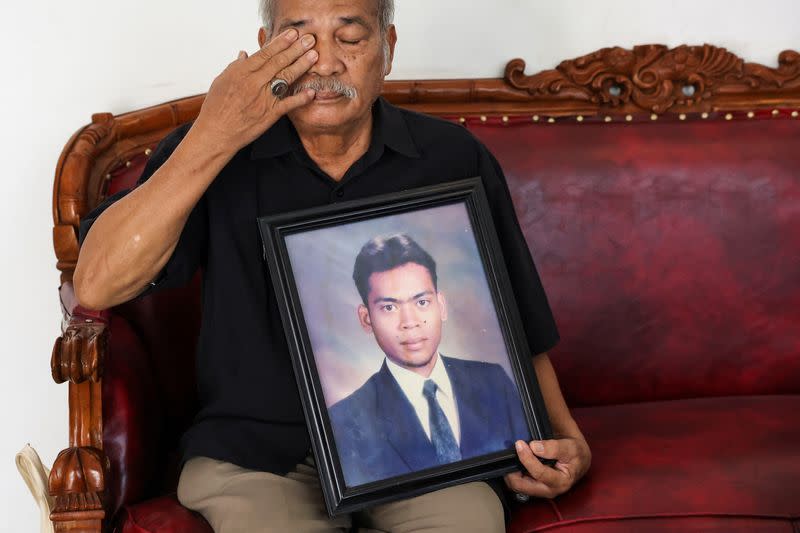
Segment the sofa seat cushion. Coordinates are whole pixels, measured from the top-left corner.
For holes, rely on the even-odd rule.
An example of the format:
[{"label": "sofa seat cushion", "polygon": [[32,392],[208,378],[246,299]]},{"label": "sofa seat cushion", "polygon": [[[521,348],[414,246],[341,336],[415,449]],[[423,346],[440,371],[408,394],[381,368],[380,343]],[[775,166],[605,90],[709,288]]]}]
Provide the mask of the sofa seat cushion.
[{"label": "sofa seat cushion", "polygon": [[118,513],[114,532],[119,533],[213,533],[212,529],[202,516],[189,510],[181,505],[174,494],[144,501],[136,504],[124,506]]},{"label": "sofa seat cushion", "polygon": [[[800,405],[800,395],[708,398],[580,408],[572,411],[593,449],[593,463],[589,474],[570,492],[552,501],[540,500],[514,508],[509,532],[516,533],[559,530],[603,532],[678,531],[780,531],[793,532],[800,519],[800,497],[785,488],[800,486],[800,424],[796,423]],[[115,531],[123,533],[213,533],[201,516],[182,507],[173,494],[121,508]]]},{"label": "sofa seat cushion", "polygon": [[800,515],[800,498],[797,491],[786,488],[800,487],[800,395],[777,395],[709,398],[578,408],[572,412],[593,450],[593,462],[589,473],[572,491],[553,500],[537,500],[513,509],[511,532],[558,531],[784,531],[791,532]]}]

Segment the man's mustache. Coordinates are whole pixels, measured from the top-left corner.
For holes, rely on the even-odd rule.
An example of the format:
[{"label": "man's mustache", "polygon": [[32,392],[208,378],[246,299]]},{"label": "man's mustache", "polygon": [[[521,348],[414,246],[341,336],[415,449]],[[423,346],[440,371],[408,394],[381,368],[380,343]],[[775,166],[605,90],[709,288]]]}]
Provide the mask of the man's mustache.
[{"label": "man's mustache", "polygon": [[293,89],[293,94],[296,94],[304,90],[311,89],[317,92],[330,93],[335,93],[350,99],[355,99],[357,95],[357,91],[355,87],[349,85],[334,77],[324,77],[316,76],[296,85]]}]

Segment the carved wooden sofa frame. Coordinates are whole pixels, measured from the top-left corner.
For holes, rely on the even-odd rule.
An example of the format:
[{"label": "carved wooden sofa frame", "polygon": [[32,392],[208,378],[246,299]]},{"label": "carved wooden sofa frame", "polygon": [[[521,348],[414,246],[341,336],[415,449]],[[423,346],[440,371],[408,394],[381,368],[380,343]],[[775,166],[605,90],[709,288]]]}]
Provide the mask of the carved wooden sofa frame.
[{"label": "carved wooden sofa frame", "polygon": [[[683,120],[689,115],[721,114],[725,117],[790,114],[797,118],[797,111],[785,111],[800,108],[800,53],[786,50],[779,55],[777,69],[746,62],[724,49],[709,45],[670,48],[660,45],[642,45],[631,49],[608,48],[559,64],[557,68],[529,76],[524,73],[525,62],[518,58],[508,63],[503,78],[387,82],[384,94],[391,102],[411,109],[468,122],[504,122],[526,120],[547,122],[586,121]],[[49,489],[56,502],[51,515],[56,531],[102,531],[106,525],[105,478],[109,465],[103,451],[101,380],[108,337],[106,326],[107,313],[81,309],[73,294],[71,282],[78,255],[78,224],[103,195],[111,172],[144,152],[171,129],[196,117],[205,95],[199,95],[116,116],[106,113],[92,115],[92,122],[75,133],[65,147],[56,167],[53,202],[53,238],[61,279],[60,296],[63,313],[62,336],[56,340],[50,365],[55,383],[69,382],[69,447],[58,455],[49,478]]]}]

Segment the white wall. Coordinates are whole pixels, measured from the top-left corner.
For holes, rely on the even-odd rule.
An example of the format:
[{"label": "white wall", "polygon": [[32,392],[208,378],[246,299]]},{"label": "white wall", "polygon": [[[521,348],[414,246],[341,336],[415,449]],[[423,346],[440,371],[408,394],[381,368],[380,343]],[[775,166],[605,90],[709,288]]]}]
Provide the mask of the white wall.
[{"label": "white wall", "polygon": [[[26,532],[38,529],[36,507],[13,466],[13,456],[27,441],[37,448],[48,466],[66,443],[66,385],[56,386],[49,377],[49,358],[60,320],[56,291],[58,280],[51,240],[51,196],[54,166],[65,141],[97,111],[119,113],[207,90],[211,80],[242,48],[251,51],[256,47],[257,15],[256,0],[225,3],[206,0],[142,0],[136,3],[95,0],[17,2],[0,7],[0,67],[3,71],[0,87],[0,185],[0,229],[2,236],[0,331],[2,434],[0,438],[0,531]],[[711,43],[724,46],[746,59],[774,66],[781,49],[800,49],[800,3],[796,0],[730,0],[723,2],[688,0],[527,1],[519,0],[397,0],[398,47],[393,78],[499,77],[508,58],[526,58],[529,73],[555,66],[561,59],[575,57],[605,46],[661,43],[670,45]]]}]

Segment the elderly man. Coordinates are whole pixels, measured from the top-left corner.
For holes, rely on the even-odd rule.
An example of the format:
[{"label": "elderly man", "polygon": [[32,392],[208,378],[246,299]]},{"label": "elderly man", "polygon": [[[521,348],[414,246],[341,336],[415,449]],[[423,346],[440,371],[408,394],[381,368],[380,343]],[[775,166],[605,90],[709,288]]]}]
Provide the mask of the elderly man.
[{"label": "elderly man", "polygon": [[[487,150],[461,127],[393,107],[379,97],[384,77],[390,72],[396,39],[392,0],[262,0],[263,26],[258,33],[260,49],[249,57],[244,51],[213,81],[197,119],[166,136],[153,155],[136,188],[113,196],[86,218],[81,227],[82,248],[74,279],[77,297],[87,308],[106,308],[159,289],[185,284],[199,268],[203,273],[203,311],[196,366],[201,408],[182,441],[183,467],[177,496],[184,505],[203,514],[217,532],[300,531],[346,530],[354,526],[387,531],[503,531],[503,511],[499,498],[486,482],[471,483],[376,507],[355,515],[328,519],[309,449],[309,441],[275,298],[262,260],[256,217],[480,175],[483,179],[533,355],[533,361],[557,439],[516,445],[526,472],[506,475],[505,482],[516,493],[550,498],[568,489],[589,468],[590,450],[566,407],[546,352],[559,339],[539,280],[517,222],[501,170]],[[555,468],[545,467],[535,456],[557,459]]]}]

